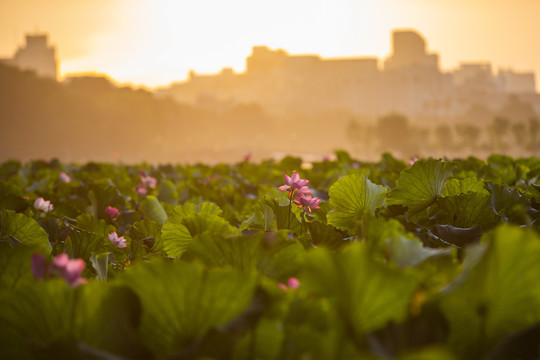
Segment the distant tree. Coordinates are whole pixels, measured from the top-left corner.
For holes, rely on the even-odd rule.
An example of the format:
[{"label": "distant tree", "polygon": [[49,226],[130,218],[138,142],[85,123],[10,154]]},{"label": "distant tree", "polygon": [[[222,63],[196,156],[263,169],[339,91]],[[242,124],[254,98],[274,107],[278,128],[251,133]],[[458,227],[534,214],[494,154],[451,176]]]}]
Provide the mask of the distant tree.
[{"label": "distant tree", "polygon": [[503,151],[507,149],[508,145],[506,139],[507,139],[507,135],[510,129],[510,123],[509,119],[498,116],[493,119],[493,120],[489,127],[492,143],[493,147],[495,151]]},{"label": "distant tree", "polygon": [[410,156],[415,152],[411,147],[411,138],[410,130],[407,118],[400,114],[394,113],[389,115],[379,118],[377,123],[376,130],[377,136],[379,140],[382,151],[387,152],[395,151],[399,152],[404,156]]},{"label": "distant tree", "polygon": [[536,116],[533,106],[529,103],[521,100],[518,96],[514,95],[510,95],[500,111],[497,116],[499,117],[508,119],[511,123],[518,122],[525,122],[529,119]]},{"label": "distant tree", "polygon": [[376,147],[376,142],[375,127],[367,122],[365,119],[357,119],[351,117],[345,128],[345,135],[348,141],[350,142],[353,156],[365,156],[366,153],[371,153],[377,150]]},{"label": "distant tree", "polygon": [[478,140],[480,133],[480,128],[474,125],[470,124],[456,124],[455,127],[456,132],[460,139],[461,140],[459,146],[464,149],[475,150],[479,148]]},{"label": "distant tree", "polygon": [[430,145],[430,141],[429,140],[431,135],[431,131],[429,128],[420,126],[414,126],[409,129],[410,139],[410,147],[411,155],[417,156],[419,154],[424,150],[428,149]]},{"label": "distant tree", "polygon": [[528,121],[529,145],[528,143],[528,145],[530,150],[534,150],[538,149],[538,137],[540,130],[540,122],[537,117],[531,117]]},{"label": "distant tree", "polygon": [[2,127],[0,134],[0,158],[7,155],[14,158],[25,159],[44,157],[58,157],[67,161],[83,161],[87,159],[110,161],[114,159],[115,153],[120,152],[123,160],[132,161],[154,158],[166,161],[166,155],[169,161],[176,158],[172,151],[180,152],[185,148],[184,141],[190,139],[190,133],[180,130],[188,128],[193,133],[200,133],[193,109],[169,101],[165,99],[156,99],[151,92],[118,87],[110,82],[107,78],[86,76],[72,79],[64,84],[50,79],[39,78],[34,73],[26,72],[0,64],[0,120]]},{"label": "distant tree", "polygon": [[435,137],[438,145],[438,149],[445,152],[449,151],[453,151],[455,148],[455,144],[453,134],[451,128],[445,124],[440,124],[435,129]]},{"label": "distant tree", "polygon": [[362,135],[362,128],[360,124],[356,120],[351,118],[351,119],[347,125],[345,130],[346,132],[346,136],[347,140],[351,143],[353,152],[353,156],[357,156],[359,154],[359,150],[361,143]]},{"label": "distant tree", "polygon": [[517,122],[517,123],[512,124],[512,132],[514,136],[514,144],[517,148],[521,148],[521,149],[525,148],[528,144],[527,130],[525,124],[521,122]]},{"label": "distant tree", "polygon": [[488,108],[484,105],[476,103],[473,103],[462,117],[461,121],[464,123],[473,123],[477,125],[488,125],[494,117],[494,113]]}]

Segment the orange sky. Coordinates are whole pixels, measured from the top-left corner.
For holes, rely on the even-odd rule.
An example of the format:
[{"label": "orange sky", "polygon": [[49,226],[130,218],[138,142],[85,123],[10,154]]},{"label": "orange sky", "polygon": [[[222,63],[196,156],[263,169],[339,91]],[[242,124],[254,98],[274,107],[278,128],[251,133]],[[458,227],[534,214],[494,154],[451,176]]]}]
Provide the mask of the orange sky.
[{"label": "orange sky", "polygon": [[292,54],[316,53],[326,57],[375,55],[382,59],[390,53],[390,36],[392,28],[415,28],[427,39],[429,50],[440,53],[442,69],[453,69],[462,61],[492,61],[494,69],[510,67],[517,71],[535,71],[537,78],[537,87],[540,91],[540,0],[277,0],[269,1],[247,0],[50,0],[19,0],[0,2],[0,57],[10,57],[23,42],[24,34],[36,30],[50,33],[50,42],[57,46],[61,74],[86,71],[105,72],[118,81],[155,86],[185,79],[189,70],[193,69],[200,73],[216,72],[227,66],[243,72],[246,58],[250,53],[252,46],[264,44],[274,48],[282,48]]}]

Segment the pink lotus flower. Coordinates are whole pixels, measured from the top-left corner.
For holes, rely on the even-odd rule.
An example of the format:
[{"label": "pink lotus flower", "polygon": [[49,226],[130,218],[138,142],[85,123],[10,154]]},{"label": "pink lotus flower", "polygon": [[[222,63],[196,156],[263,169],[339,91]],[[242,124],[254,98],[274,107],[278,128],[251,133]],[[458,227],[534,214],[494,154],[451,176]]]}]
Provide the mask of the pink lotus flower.
[{"label": "pink lotus flower", "polygon": [[67,183],[71,182],[71,179],[69,175],[64,172],[60,172],[59,177],[60,181],[64,182],[62,183]]},{"label": "pink lotus flower", "polygon": [[320,207],[318,206],[321,201],[320,199],[316,197],[314,198],[313,199],[311,195],[305,195],[302,193],[297,193],[296,196],[296,200],[292,201],[299,206],[304,208],[304,211],[308,211],[310,214],[312,210],[320,209]]},{"label": "pink lotus flower", "polygon": [[287,192],[291,193],[295,193],[299,192],[303,194],[311,194],[311,190],[306,186],[309,182],[309,180],[301,179],[297,172],[293,172],[292,176],[290,177],[284,174],[285,181],[285,185],[278,187],[278,190]]},{"label": "pink lotus flower", "polygon": [[288,279],[287,284],[281,283],[278,284],[278,286],[281,290],[285,291],[290,289],[294,290],[299,288],[300,284],[299,280],[296,278],[292,277]]},{"label": "pink lotus flower", "polygon": [[46,213],[53,210],[54,208],[53,204],[51,204],[49,200],[44,200],[44,198],[42,197],[40,197],[36,199],[34,203],[34,208],[38,210],[42,211]]},{"label": "pink lotus flower", "polygon": [[67,283],[73,287],[76,287],[82,284],[87,283],[87,280],[81,277],[83,271],[85,267],[85,262],[81,259],[76,259],[70,260],[66,253],[62,253],[55,258],[51,263],[49,271],[56,274],[64,279]]},{"label": "pink lotus flower", "polygon": [[116,232],[111,232],[113,233],[109,233],[108,236],[109,240],[117,247],[119,248],[123,248],[127,247],[126,239],[123,236],[119,238]]},{"label": "pink lotus flower", "polygon": [[105,209],[104,214],[104,215],[114,221],[115,220],[117,220],[120,215],[120,211],[117,208],[109,206]]},{"label": "pink lotus flower", "polygon": [[75,287],[88,282],[87,279],[81,277],[85,267],[85,262],[81,259],[76,259],[70,260],[66,253],[62,253],[53,259],[52,263],[48,266],[45,257],[40,254],[35,254],[32,258],[32,262],[31,264],[34,277],[39,280],[44,278],[46,275],[58,276],[64,279],[70,286]]},{"label": "pink lotus flower", "polygon": [[155,189],[157,185],[157,181],[154,177],[148,176],[142,176],[140,177],[141,181],[141,185],[142,184],[149,187],[153,189]]},{"label": "pink lotus flower", "polygon": [[416,156],[414,157],[409,160],[408,161],[408,165],[412,166],[412,164],[413,166],[415,162],[419,160]]},{"label": "pink lotus flower", "polygon": [[142,169],[139,173],[139,177],[141,181],[137,186],[136,191],[139,195],[146,195],[148,192],[148,188],[155,189],[157,186],[157,181],[154,177],[148,176],[146,171]]},{"label": "pink lotus flower", "polygon": [[136,189],[136,192],[140,195],[146,195],[148,191],[147,190],[146,185],[142,183],[139,183]]}]

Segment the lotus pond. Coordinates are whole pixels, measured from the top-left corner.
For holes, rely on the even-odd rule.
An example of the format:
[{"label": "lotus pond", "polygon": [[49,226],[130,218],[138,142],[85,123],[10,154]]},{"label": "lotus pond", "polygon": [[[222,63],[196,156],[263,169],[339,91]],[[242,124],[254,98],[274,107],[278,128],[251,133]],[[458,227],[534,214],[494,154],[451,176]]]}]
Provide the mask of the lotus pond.
[{"label": "lotus pond", "polygon": [[540,351],[540,159],[532,158],[515,159],[500,155],[479,159],[423,159],[405,162],[386,154],[376,164],[357,161],[344,152],[337,152],[334,159],[307,164],[294,157],[257,163],[177,165],[67,164],[56,160],[0,163],[0,354],[3,359],[254,359],[537,359]]}]

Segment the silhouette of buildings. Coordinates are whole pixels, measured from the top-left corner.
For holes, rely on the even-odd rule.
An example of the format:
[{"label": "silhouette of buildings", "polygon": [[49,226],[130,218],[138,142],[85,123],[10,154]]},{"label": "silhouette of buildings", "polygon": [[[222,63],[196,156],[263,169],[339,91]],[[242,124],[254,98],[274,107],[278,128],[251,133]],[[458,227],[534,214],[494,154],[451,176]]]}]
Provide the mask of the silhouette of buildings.
[{"label": "silhouette of buildings", "polygon": [[56,49],[48,44],[48,39],[46,34],[35,34],[31,35],[26,35],[26,42],[24,46],[19,48],[11,59],[0,59],[3,64],[14,66],[22,70],[30,70],[35,72],[38,76],[50,78],[57,80],[58,76],[58,65],[56,57]]},{"label": "silhouette of buildings", "polygon": [[392,34],[392,53],[382,63],[377,57],[363,57],[324,59],[316,55],[291,55],[282,49],[272,50],[265,46],[254,46],[251,54],[246,60],[246,72],[237,74],[231,68],[225,68],[218,74],[196,74],[193,70],[186,81],[174,84],[157,92],[158,97],[171,97],[180,102],[215,108],[226,107],[244,103],[257,103],[271,114],[316,113],[327,111],[344,111],[360,116],[374,118],[397,112],[415,119],[445,119],[457,117],[467,112],[472,106],[481,105],[496,112],[510,94],[525,98],[534,106],[536,112],[540,114],[540,95],[536,93],[534,73],[519,73],[506,69],[494,74],[490,63],[461,63],[458,69],[448,72],[440,71],[439,54],[427,52],[425,39],[415,30],[395,30]]},{"label": "silhouette of buildings", "polygon": [[439,66],[439,58],[438,54],[428,54],[426,51],[426,45],[424,39],[417,33],[413,31],[394,31],[392,34],[392,45],[393,53],[385,62],[384,67],[386,71],[404,70],[417,68],[438,70]]}]

